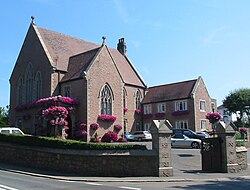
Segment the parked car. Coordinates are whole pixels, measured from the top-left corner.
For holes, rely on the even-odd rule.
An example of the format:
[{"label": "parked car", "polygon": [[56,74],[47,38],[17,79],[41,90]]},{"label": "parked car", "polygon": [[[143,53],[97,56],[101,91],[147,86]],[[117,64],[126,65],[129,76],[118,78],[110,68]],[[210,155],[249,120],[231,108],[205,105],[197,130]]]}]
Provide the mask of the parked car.
[{"label": "parked car", "polygon": [[24,134],[19,128],[11,127],[2,127],[4,128],[0,128],[0,133],[11,134],[20,134],[24,135]]},{"label": "parked car", "polygon": [[129,132],[126,132],[125,135],[126,140],[129,141],[134,141],[134,135]]},{"label": "parked car", "polygon": [[189,129],[173,129],[173,135],[178,134],[182,134],[190,138],[200,139],[204,139],[205,137],[202,135],[200,135]]},{"label": "parked car", "polygon": [[173,147],[190,148],[200,148],[201,146],[201,141],[200,139],[196,139],[190,138],[185,135],[181,134],[176,134],[171,137],[171,146]]},{"label": "parked car", "polygon": [[133,137],[134,135],[134,141],[144,141],[148,140],[148,141],[152,140],[152,136],[150,132],[148,131],[135,131],[133,132],[132,133]]}]

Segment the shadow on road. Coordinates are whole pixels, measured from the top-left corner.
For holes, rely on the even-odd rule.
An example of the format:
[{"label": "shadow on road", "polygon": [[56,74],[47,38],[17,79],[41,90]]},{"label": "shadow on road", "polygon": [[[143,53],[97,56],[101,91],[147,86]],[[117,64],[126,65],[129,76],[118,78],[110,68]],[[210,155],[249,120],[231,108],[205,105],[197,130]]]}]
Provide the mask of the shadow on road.
[{"label": "shadow on road", "polygon": [[197,183],[188,185],[183,185],[173,186],[173,188],[180,189],[184,189],[201,190],[208,190],[206,189],[213,190],[218,190],[220,189],[225,190],[223,189],[232,190],[243,190],[249,189],[250,185],[250,179],[242,178],[230,178],[225,180],[215,181],[211,180],[201,184]]}]

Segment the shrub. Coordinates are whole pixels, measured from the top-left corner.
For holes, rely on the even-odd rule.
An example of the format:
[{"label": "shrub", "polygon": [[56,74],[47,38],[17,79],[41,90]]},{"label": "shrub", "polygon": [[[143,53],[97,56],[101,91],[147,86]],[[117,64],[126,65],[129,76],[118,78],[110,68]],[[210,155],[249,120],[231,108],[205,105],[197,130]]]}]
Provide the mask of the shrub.
[{"label": "shrub", "polygon": [[93,130],[97,130],[99,128],[99,124],[97,123],[92,123],[91,125],[90,123],[90,128]]},{"label": "shrub", "polygon": [[114,124],[114,129],[118,131],[119,131],[123,128],[122,125],[118,124],[116,124],[115,126]]},{"label": "shrub", "polygon": [[56,139],[58,138],[42,137],[30,136],[22,135],[4,134],[0,134],[0,142],[14,143],[14,144],[30,146],[37,147],[47,147],[51,148],[68,149],[89,150],[116,150],[137,149],[145,149],[147,148],[143,145],[125,144],[117,144],[97,143],[90,143],[74,140]]},{"label": "shrub", "polygon": [[110,142],[108,143],[112,142],[116,142],[118,140],[118,136],[117,133],[109,131],[105,133],[101,140],[103,142]]}]

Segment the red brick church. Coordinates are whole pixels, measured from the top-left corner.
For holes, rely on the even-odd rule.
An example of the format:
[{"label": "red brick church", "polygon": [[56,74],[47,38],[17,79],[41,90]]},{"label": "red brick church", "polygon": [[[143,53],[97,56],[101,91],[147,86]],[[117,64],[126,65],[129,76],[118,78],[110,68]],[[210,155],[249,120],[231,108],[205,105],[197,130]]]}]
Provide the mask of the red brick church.
[{"label": "red brick church", "polygon": [[[41,135],[46,132],[47,122],[41,115],[42,110],[46,108],[46,104],[53,99],[56,104],[64,104],[66,103],[58,100],[62,97],[70,97],[78,103],[70,105],[74,107],[69,113],[67,120],[69,128],[69,135],[72,136],[76,128],[82,123],[87,124],[88,140],[94,136],[102,136],[106,130],[113,131],[116,124],[124,127],[119,134],[120,135],[125,131],[140,130],[141,124],[141,116],[135,110],[141,110],[141,102],[144,97],[146,85],[127,56],[126,53],[126,44],[123,37],[119,41],[116,50],[108,47],[105,42],[105,37],[102,38],[102,44],[97,44],[93,43],[39,27],[32,20],[14,68],[10,78],[11,91],[10,94],[10,120],[11,124],[21,128],[24,132],[36,135]],[[91,123],[98,123],[100,127],[97,131],[91,131],[89,127]],[[112,116],[116,120],[111,120],[100,118],[100,115],[105,115]],[[46,100],[44,105],[35,101],[42,99]]]}]

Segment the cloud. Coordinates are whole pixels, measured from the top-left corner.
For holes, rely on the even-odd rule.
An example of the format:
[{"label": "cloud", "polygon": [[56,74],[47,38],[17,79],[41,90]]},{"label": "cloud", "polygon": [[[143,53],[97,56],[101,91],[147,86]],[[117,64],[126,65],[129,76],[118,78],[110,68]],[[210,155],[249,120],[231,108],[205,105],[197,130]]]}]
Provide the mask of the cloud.
[{"label": "cloud", "polygon": [[211,31],[204,37],[202,41],[203,41],[204,44],[216,44],[220,43],[220,39],[219,41],[218,37],[220,34],[225,28],[226,27],[222,26],[221,27],[214,29],[216,30]]},{"label": "cloud", "polygon": [[137,22],[138,20],[131,17],[124,5],[121,0],[113,0],[115,7],[119,15],[124,23],[129,24],[133,24]]}]

